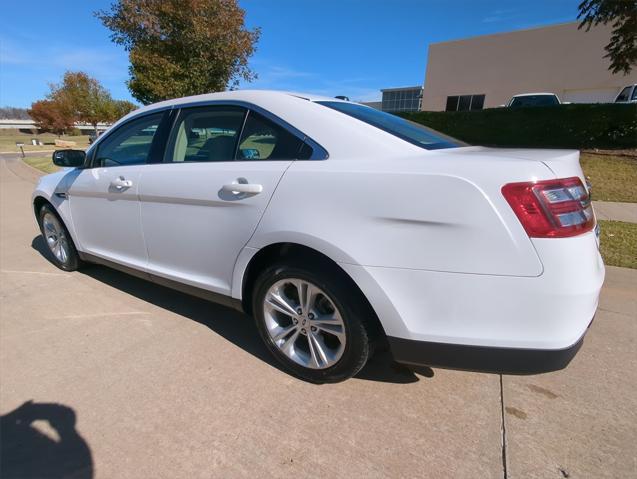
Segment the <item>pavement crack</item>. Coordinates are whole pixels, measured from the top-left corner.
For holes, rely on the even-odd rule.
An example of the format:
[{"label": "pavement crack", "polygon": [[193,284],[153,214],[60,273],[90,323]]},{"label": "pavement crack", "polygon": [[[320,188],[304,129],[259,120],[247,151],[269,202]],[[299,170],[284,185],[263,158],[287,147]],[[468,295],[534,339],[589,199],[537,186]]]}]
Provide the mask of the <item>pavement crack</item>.
[{"label": "pavement crack", "polygon": [[504,479],[508,479],[507,460],[507,438],[506,434],[505,413],[504,397],[503,388],[503,377],[500,373],[499,377],[500,387],[500,395],[501,417],[501,451],[502,459],[503,475]]}]

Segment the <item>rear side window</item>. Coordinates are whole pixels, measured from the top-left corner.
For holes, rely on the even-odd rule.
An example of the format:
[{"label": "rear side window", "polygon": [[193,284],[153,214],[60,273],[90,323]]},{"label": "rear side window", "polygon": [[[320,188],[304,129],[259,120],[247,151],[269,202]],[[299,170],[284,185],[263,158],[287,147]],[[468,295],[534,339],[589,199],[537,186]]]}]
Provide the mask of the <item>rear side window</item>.
[{"label": "rear side window", "polygon": [[555,95],[528,95],[526,96],[515,97],[512,101],[510,105],[512,107],[526,107],[543,106],[547,106],[558,105],[559,101]]},{"label": "rear side window", "polygon": [[253,160],[280,160],[309,159],[312,154],[312,149],[299,138],[255,111],[250,110],[246,120],[237,151],[236,159],[240,161]]},{"label": "rear side window", "polygon": [[246,113],[245,109],[238,107],[226,106],[212,107],[198,107],[185,109],[181,111],[173,129],[167,150],[165,161],[177,163],[188,162],[206,162],[233,161],[237,144]]},{"label": "rear side window", "polygon": [[148,159],[154,137],[161,122],[163,117],[163,113],[157,113],[133,120],[123,125],[103,139],[97,146],[97,150],[95,155],[94,166],[106,167],[117,166],[123,166],[145,164]]},{"label": "rear side window", "polygon": [[355,118],[396,136],[408,142],[429,150],[458,147],[464,144],[443,134],[431,129],[416,123],[408,121],[400,117],[365,106],[356,103],[344,102],[322,101],[317,103]]}]

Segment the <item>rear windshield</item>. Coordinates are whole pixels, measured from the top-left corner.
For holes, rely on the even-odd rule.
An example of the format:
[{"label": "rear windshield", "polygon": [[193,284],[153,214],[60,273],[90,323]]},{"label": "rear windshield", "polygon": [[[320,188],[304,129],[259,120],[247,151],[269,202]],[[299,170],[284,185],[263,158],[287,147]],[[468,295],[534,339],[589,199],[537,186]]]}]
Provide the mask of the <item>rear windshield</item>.
[{"label": "rear windshield", "polygon": [[528,95],[526,96],[514,97],[510,105],[512,107],[544,106],[558,105],[559,101],[555,95]]},{"label": "rear windshield", "polygon": [[416,123],[408,121],[397,116],[355,103],[345,102],[319,101],[317,103],[341,112],[380,129],[396,136],[404,140],[428,150],[459,147],[459,146],[466,146],[461,142],[445,135]]}]

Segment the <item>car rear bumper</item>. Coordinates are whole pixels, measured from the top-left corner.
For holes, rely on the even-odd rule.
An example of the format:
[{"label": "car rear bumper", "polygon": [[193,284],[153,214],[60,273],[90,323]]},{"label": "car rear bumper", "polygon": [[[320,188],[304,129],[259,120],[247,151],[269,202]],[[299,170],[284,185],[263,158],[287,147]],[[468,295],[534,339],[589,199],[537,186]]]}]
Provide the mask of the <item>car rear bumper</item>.
[{"label": "car rear bumper", "polygon": [[583,336],[568,348],[549,350],[521,348],[504,348],[430,342],[391,337],[387,338],[394,358],[397,362],[409,365],[434,367],[503,374],[535,374],[559,370],[565,368],[575,356],[583,344]]},{"label": "car rear bumper", "polygon": [[495,371],[545,371],[563,368],[575,354],[596,311],[605,271],[597,246],[593,232],[576,237],[533,241],[543,264],[543,274],[533,277],[459,273],[406,269],[341,265],[356,282],[370,302],[380,320],[398,361],[409,363]]}]

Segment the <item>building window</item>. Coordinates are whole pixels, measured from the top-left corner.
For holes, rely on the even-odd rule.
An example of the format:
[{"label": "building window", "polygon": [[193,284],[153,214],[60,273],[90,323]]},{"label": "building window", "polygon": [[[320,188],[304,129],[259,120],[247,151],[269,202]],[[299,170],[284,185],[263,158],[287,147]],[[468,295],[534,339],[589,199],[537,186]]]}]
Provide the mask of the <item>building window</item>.
[{"label": "building window", "polygon": [[474,95],[448,96],[446,104],[445,111],[457,111],[480,110],[484,107],[485,94],[476,94]]},{"label": "building window", "polygon": [[419,111],[421,108],[422,88],[418,87],[399,90],[389,90],[383,91],[381,110],[387,112],[408,112]]}]

